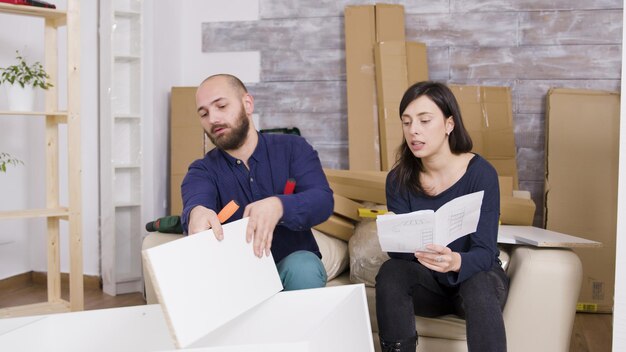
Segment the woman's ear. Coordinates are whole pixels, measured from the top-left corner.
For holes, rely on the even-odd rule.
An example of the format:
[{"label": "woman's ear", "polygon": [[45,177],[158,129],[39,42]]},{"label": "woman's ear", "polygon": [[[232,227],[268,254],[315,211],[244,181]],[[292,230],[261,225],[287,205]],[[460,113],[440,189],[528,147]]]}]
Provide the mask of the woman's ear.
[{"label": "woman's ear", "polygon": [[453,116],[450,116],[446,118],[445,126],[447,135],[451,134],[454,129],[455,125]]}]

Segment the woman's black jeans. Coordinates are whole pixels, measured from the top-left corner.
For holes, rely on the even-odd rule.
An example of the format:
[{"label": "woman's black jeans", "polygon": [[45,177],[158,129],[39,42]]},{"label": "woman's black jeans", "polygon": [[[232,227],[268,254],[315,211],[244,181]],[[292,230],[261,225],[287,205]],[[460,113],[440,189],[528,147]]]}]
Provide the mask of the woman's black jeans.
[{"label": "woman's black jeans", "polygon": [[398,259],[391,259],[382,264],[376,279],[376,305],[380,339],[390,343],[397,341],[404,341],[416,336],[415,315],[426,317],[434,317],[450,314],[455,314],[465,319],[468,348],[470,352],[506,351],[506,336],[502,312],[508,293],[508,278],[499,264],[495,263],[490,271],[478,273],[456,287],[447,287],[438,283],[430,270],[419,263]]}]

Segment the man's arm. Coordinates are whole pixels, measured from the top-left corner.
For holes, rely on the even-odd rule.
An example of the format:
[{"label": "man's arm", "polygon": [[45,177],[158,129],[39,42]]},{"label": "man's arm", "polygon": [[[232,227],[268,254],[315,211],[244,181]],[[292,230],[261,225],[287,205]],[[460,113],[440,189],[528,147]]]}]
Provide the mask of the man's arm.
[{"label": "man's arm", "polygon": [[196,160],[190,166],[181,186],[181,192],[183,200],[183,211],[181,215],[181,220],[185,233],[192,234],[212,228],[217,238],[221,240],[222,234],[222,229],[215,210],[216,206],[217,192],[215,184],[211,179],[208,172],[204,167],[202,160]]}]

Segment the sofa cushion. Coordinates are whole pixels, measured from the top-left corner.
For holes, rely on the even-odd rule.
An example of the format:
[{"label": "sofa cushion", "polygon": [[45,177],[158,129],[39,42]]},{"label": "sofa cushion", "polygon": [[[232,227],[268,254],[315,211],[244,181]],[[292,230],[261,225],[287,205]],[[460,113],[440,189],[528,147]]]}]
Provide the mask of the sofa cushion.
[{"label": "sofa cushion", "polygon": [[312,231],[322,255],[322,262],[327,273],[328,281],[332,280],[347,269],[349,264],[348,253],[348,246],[346,242],[325,234],[313,228]]}]

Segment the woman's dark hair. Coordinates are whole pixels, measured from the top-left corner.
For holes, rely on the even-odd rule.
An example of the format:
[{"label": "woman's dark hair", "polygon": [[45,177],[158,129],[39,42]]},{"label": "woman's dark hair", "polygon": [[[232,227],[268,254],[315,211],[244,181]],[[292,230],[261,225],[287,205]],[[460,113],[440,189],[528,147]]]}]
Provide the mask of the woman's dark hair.
[{"label": "woman's dark hair", "polygon": [[[410,103],[422,96],[428,96],[438,107],[442,111],[444,118],[452,116],[454,123],[454,128],[448,138],[448,143],[453,154],[459,154],[471,151],[473,146],[471,138],[463,124],[460,109],[453,93],[445,84],[431,81],[425,81],[416,83],[407,89],[402,98],[399,108],[399,116],[400,118]],[[421,159],[414,156],[403,137],[403,141],[398,149],[397,154],[398,158],[394,168],[394,176],[393,181],[400,186],[396,189],[406,188],[416,193],[424,193],[420,180],[420,174],[423,170],[423,165]]]}]

